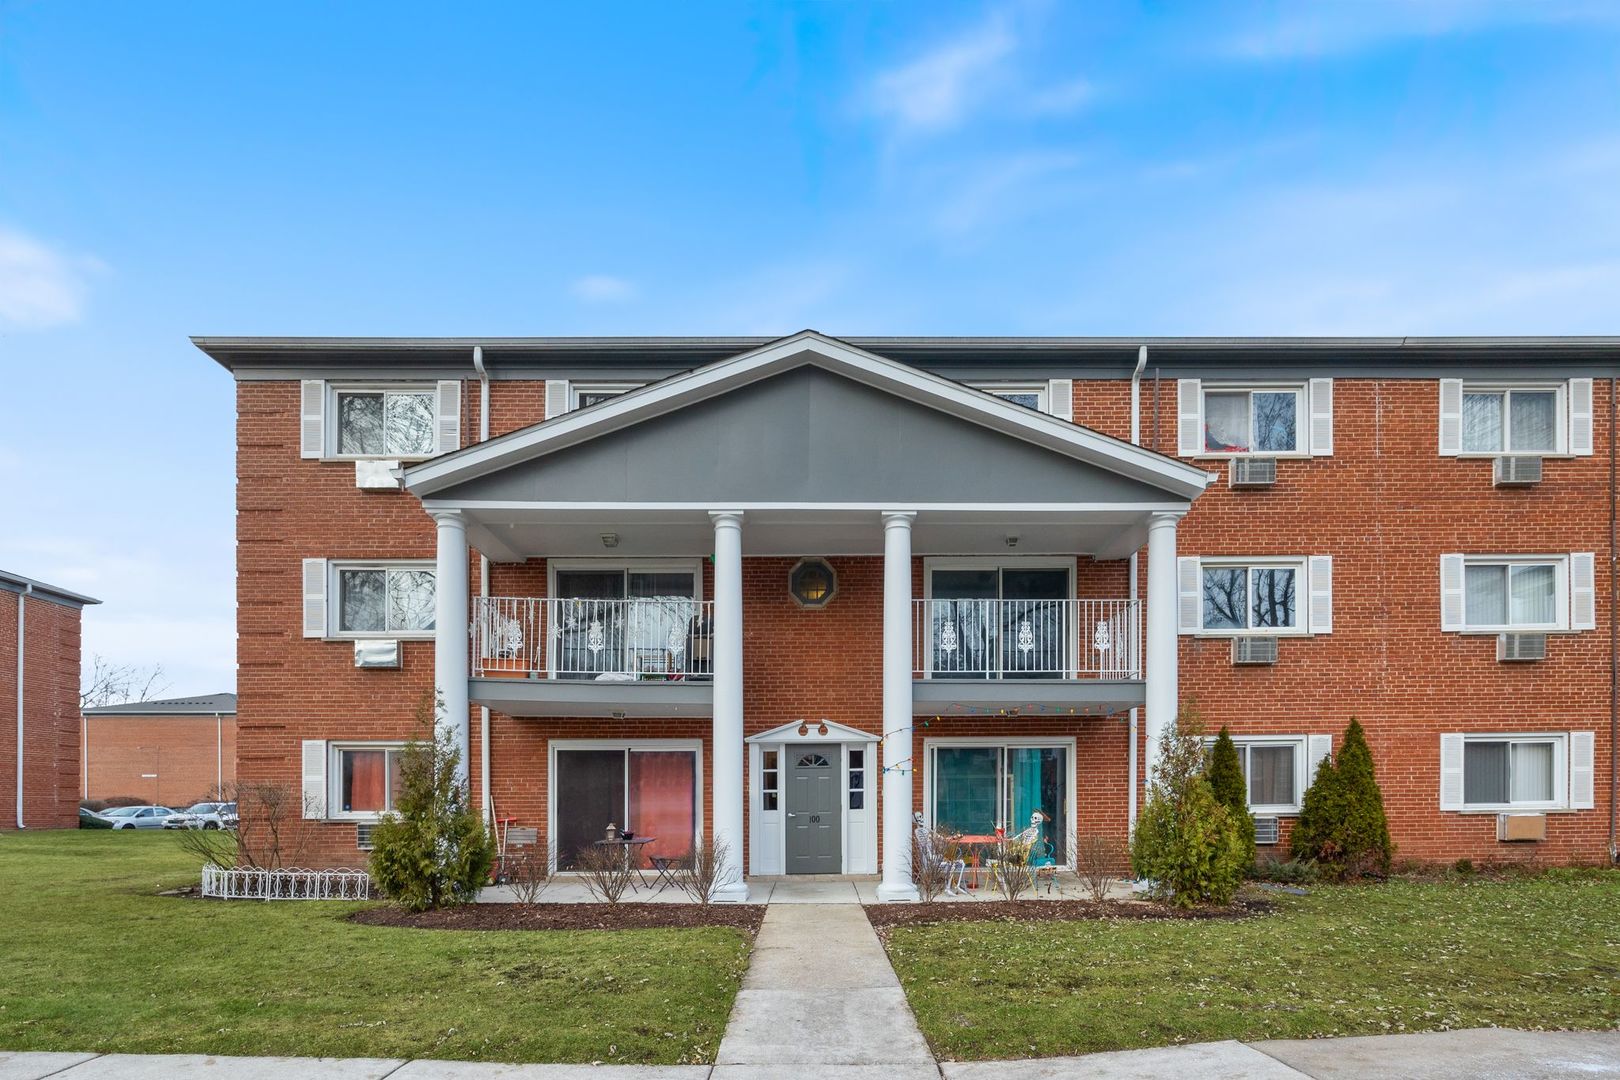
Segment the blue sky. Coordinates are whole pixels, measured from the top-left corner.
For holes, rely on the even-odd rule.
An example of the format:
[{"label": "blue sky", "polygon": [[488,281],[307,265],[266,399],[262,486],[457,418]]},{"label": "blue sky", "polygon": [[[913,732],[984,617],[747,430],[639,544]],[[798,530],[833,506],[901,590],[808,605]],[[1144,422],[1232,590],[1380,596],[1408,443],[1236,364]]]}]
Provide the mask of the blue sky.
[{"label": "blue sky", "polygon": [[189,334],[396,334],[779,333],[810,326],[836,334],[1615,333],[1620,325],[1620,5],[1608,2],[1287,4],[933,3],[747,5],[78,4],[0,0],[0,516],[0,566],[102,596],[86,619],[87,651],[124,663],[164,665],[174,693],[211,692],[233,685],[233,400],[230,379],[186,342]]}]

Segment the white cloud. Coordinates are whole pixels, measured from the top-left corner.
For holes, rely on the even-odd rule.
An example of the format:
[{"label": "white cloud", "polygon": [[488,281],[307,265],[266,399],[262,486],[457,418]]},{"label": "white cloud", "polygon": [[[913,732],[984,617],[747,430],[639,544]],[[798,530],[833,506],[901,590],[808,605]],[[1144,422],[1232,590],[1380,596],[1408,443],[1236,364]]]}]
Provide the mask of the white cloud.
[{"label": "white cloud", "polygon": [[591,303],[610,303],[621,302],[634,298],[638,292],[633,283],[621,277],[599,274],[581,276],[570,284],[570,292],[577,299]]},{"label": "white cloud", "polygon": [[1011,56],[1018,44],[1004,17],[993,14],[986,22],[903,65],[878,75],[870,89],[870,102],[873,112],[891,119],[902,132],[929,132],[947,129],[960,122],[975,102],[982,98],[996,78],[998,68]]},{"label": "white cloud", "polygon": [[1315,57],[1352,52],[1393,40],[1442,36],[1503,26],[1588,22],[1620,22],[1620,8],[1608,0],[1365,0],[1347,4],[1290,4],[1275,9],[1277,17],[1243,29],[1219,42],[1218,51],[1240,58],[1263,61]]},{"label": "white cloud", "polygon": [[942,201],[934,215],[934,222],[940,232],[951,235],[962,235],[1015,215],[1042,208],[1073,188],[1066,182],[1054,190],[1049,181],[1065,180],[1083,161],[1080,155],[1066,152],[1034,151],[994,159],[985,167],[975,169]]},{"label": "white cloud", "polygon": [[105,267],[100,261],[89,257],[63,255],[21,231],[0,225],[0,327],[19,329],[39,329],[76,321],[82,317],[88,297],[88,277]]},{"label": "white cloud", "polygon": [[1092,103],[1097,95],[1097,89],[1092,82],[1084,78],[1078,78],[1036,91],[1029,96],[1028,105],[1030,111],[1040,114],[1069,114]]}]

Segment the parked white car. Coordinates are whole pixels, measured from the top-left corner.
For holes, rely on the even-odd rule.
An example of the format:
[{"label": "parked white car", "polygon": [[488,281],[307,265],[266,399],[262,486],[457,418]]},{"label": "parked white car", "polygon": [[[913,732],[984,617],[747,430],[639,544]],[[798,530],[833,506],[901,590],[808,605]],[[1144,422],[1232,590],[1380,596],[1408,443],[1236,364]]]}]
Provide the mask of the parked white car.
[{"label": "parked white car", "polygon": [[163,822],[163,829],[197,828],[202,829],[235,829],[238,823],[237,804],[233,802],[199,802],[185,810],[169,814]]}]

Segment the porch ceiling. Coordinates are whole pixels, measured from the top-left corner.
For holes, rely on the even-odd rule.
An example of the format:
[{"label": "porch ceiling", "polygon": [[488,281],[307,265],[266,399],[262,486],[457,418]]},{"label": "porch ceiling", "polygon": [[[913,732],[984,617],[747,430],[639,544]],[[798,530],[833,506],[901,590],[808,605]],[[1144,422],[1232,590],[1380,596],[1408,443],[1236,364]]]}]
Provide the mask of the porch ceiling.
[{"label": "porch ceiling", "polygon": [[[623,509],[613,507],[521,508],[466,506],[471,544],[498,563],[543,557],[705,557],[713,551],[714,535],[707,508]],[[1107,559],[1123,558],[1144,546],[1150,509],[1076,509],[1072,508],[1013,511],[1003,507],[918,509],[911,540],[916,555],[1009,554],[1088,554]],[[907,507],[743,507],[743,546],[745,556],[881,555],[884,547],[880,510]],[[614,537],[614,547],[604,543],[603,536]]]}]

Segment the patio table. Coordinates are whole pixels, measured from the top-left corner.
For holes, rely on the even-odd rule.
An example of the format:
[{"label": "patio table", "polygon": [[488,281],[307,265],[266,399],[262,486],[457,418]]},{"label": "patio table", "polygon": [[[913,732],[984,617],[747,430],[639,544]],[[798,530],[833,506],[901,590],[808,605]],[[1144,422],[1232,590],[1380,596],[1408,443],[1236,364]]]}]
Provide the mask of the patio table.
[{"label": "patio table", "polygon": [[643,848],[657,841],[655,837],[644,837],[638,836],[631,839],[604,839],[595,841],[595,846],[610,847],[616,846],[621,848],[628,867],[634,870],[642,888],[650,887],[640,864],[639,854]]},{"label": "patio table", "polygon": [[1001,842],[1005,838],[995,834],[965,834],[955,838],[958,842],[969,847],[972,852],[971,864],[972,872],[972,884],[968,887],[977,889],[981,883],[980,872],[981,849],[993,847]]}]

